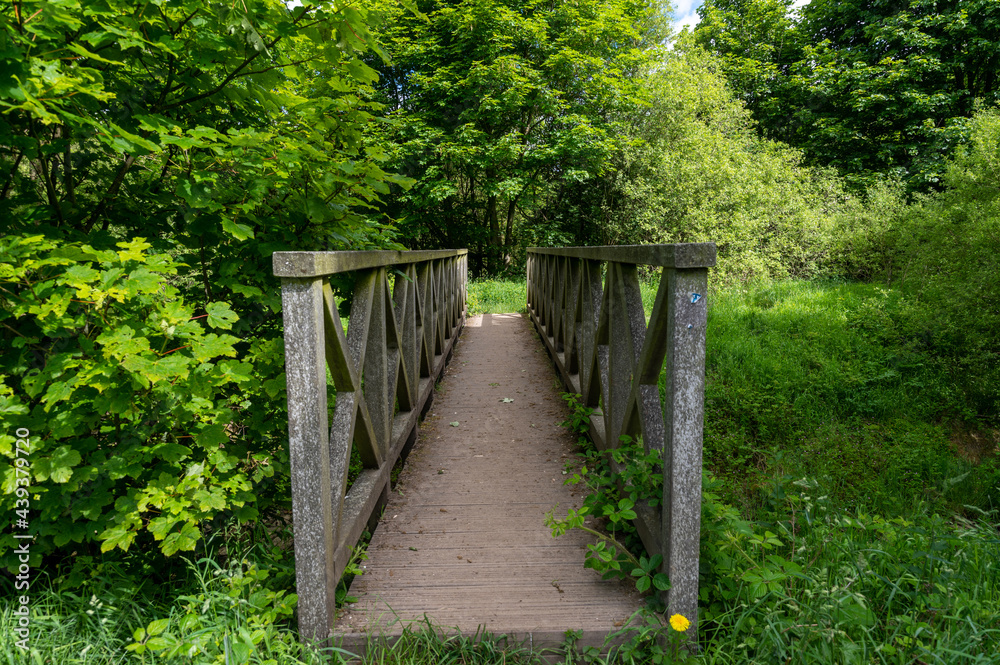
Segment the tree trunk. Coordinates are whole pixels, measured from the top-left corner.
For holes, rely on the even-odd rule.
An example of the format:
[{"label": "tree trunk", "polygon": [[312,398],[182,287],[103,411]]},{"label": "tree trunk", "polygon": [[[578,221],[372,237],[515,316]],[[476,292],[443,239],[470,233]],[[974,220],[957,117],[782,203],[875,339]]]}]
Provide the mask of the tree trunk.
[{"label": "tree trunk", "polygon": [[500,268],[500,257],[502,241],[497,208],[498,204],[496,195],[490,195],[487,200],[487,214],[489,229],[489,233],[487,253],[487,265],[488,269],[492,274],[496,274]]},{"label": "tree trunk", "polygon": [[503,248],[503,260],[504,266],[509,265],[512,259],[513,235],[513,224],[516,208],[516,198],[512,198],[508,204],[505,233]]}]

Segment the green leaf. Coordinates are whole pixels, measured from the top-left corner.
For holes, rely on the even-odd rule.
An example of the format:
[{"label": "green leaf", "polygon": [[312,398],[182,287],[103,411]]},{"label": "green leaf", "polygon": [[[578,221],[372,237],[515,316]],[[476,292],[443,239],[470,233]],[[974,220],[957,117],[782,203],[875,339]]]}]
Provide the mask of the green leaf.
[{"label": "green leaf", "polygon": [[197,445],[207,450],[218,449],[219,445],[229,442],[229,438],[224,425],[216,423],[203,427],[199,433],[195,436],[195,441]]},{"label": "green leaf", "polygon": [[87,286],[92,282],[96,280],[100,275],[99,271],[82,264],[76,264],[71,266],[65,271],[60,279],[60,282],[69,286],[76,288]]},{"label": "green leaf", "polygon": [[120,261],[125,262],[132,260],[139,261],[143,261],[145,257],[145,251],[153,247],[143,238],[135,238],[129,241],[116,243],[116,246],[122,249],[116,253]]},{"label": "green leaf", "polygon": [[129,132],[114,123],[109,122],[108,126],[114,130],[114,134],[123,139],[127,142],[124,146],[128,152],[137,152],[144,150],[155,153],[160,151],[159,146],[140,136]]},{"label": "green leaf", "polygon": [[223,230],[230,234],[236,239],[241,241],[255,238],[252,228],[247,225],[234,222],[230,217],[222,217],[222,224]]},{"label": "green leaf", "polygon": [[177,462],[182,460],[191,454],[191,449],[185,446],[175,443],[165,443],[155,447],[153,450],[160,458],[172,463]]},{"label": "green leaf", "polygon": [[163,280],[162,276],[150,271],[148,268],[142,267],[131,272],[125,282],[126,289],[130,295],[143,294],[152,294],[156,293],[160,290]]},{"label": "green leaf", "polygon": [[79,464],[82,459],[80,453],[68,445],[63,445],[56,449],[48,456],[36,462],[36,466],[45,465],[45,472],[47,476],[57,483],[65,483],[69,481],[73,473],[73,468]]},{"label": "green leaf", "polygon": [[206,310],[208,314],[207,321],[208,325],[214,328],[219,328],[227,330],[231,329],[233,323],[235,323],[239,318],[232,310],[229,304],[225,302],[213,302],[206,305]]},{"label": "green leaf", "polygon": [[115,61],[107,59],[86,49],[77,42],[70,42],[64,47],[72,52],[84,57],[85,58],[112,65],[116,65],[121,66],[126,64],[121,61]]},{"label": "green leaf", "polygon": [[161,634],[166,630],[170,623],[169,619],[158,619],[151,622],[146,629],[147,635],[154,636]]},{"label": "green leaf", "polygon": [[[119,525],[110,528],[106,530],[98,536],[98,540],[103,541],[101,545],[101,552],[105,553],[115,548],[119,548],[126,552],[136,536],[135,532],[126,530],[124,526]],[[137,637],[134,638],[140,642],[143,637]],[[138,632],[143,629],[137,629]]]},{"label": "green leaf", "polygon": [[233,345],[238,342],[238,338],[227,335],[220,336],[213,333],[210,333],[202,337],[193,340],[191,344],[193,354],[196,360],[200,362],[204,362],[213,358],[224,356],[232,357],[236,355],[236,351]]},{"label": "green leaf", "polygon": [[190,370],[191,360],[185,355],[178,353],[171,353],[143,366],[143,375],[153,383],[160,381],[170,381],[187,378]]},{"label": "green leaf", "polygon": [[226,501],[224,496],[220,494],[206,490],[198,490],[194,496],[195,500],[199,502],[199,508],[203,511],[207,512],[218,511],[223,511],[226,507]]},{"label": "green leaf", "polygon": [[161,540],[165,539],[172,528],[176,524],[176,520],[167,516],[161,516],[151,520],[147,526],[147,530],[152,534],[156,540]]},{"label": "green leaf", "polygon": [[186,521],[179,532],[171,532],[164,540],[161,549],[165,555],[169,556],[179,551],[189,551],[194,549],[196,544],[201,537],[201,533],[195,524]]},{"label": "green leaf", "polygon": [[249,662],[249,659],[251,651],[251,647],[239,641],[233,640],[230,645],[235,661],[241,663]]},{"label": "green leaf", "polygon": [[145,645],[149,650],[161,650],[172,646],[177,640],[171,636],[158,636],[148,639]]}]

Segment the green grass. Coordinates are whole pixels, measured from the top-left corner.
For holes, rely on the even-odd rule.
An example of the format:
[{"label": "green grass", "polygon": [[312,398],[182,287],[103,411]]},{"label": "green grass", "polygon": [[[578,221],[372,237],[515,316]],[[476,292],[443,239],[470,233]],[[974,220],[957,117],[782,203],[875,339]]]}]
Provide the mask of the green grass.
[{"label": "green grass", "polygon": [[450,634],[426,620],[418,626],[407,626],[403,629],[402,636],[390,646],[378,637],[371,638],[362,665],[485,665],[501,664],[509,665],[541,665],[546,662],[541,655],[519,644],[509,644],[504,636],[496,636],[486,632],[465,636]]},{"label": "green grass", "polygon": [[[152,571],[146,576],[128,572],[121,566],[95,561],[92,574],[70,583],[64,578],[53,580],[45,575],[33,579],[29,592],[31,615],[30,651],[25,652],[8,638],[16,624],[12,603],[4,604],[0,612],[0,664],[43,663],[55,665],[102,665],[122,663],[279,663],[312,665],[330,661],[300,644],[291,620],[296,602],[292,589],[293,577],[289,554],[265,547],[260,536],[241,556],[224,556],[217,547],[200,558],[185,559],[188,565],[163,580]],[[235,552],[247,542],[227,541],[228,552]],[[0,588],[5,597],[14,597],[7,589]]]},{"label": "green grass", "polygon": [[487,313],[492,313],[496,314],[522,312],[526,310],[526,281],[475,280],[468,283],[467,296],[468,313],[471,315]]},{"label": "green grass", "polygon": [[[728,484],[728,498],[752,513],[760,504],[760,486],[767,478],[792,472],[819,478],[834,499],[846,507],[868,507],[892,514],[924,501],[937,508],[971,505],[984,509],[1000,508],[1000,465],[989,443],[995,432],[968,413],[961,379],[922,342],[913,313],[899,293],[875,285],[792,281],[720,290],[710,294],[707,332],[705,464]],[[961,438],[956,434],[970,431],[979,435]],[[964,445],[979,440],[978,448]],[[652,300],[647,286],[644,300]]]}]

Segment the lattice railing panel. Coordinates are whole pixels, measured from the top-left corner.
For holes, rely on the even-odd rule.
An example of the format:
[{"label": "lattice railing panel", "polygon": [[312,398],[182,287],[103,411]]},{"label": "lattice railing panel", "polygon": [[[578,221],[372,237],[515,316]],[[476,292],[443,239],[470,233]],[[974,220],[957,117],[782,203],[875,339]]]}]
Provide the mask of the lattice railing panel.
[{"label": "lattice railing panel", "polygon": [[[707,271],[715,263],[716,251],[713,243],[694,244],[542,249],[529,247],[527,297],[529,312],[569,391],[582,395],[585,405],[593,409],[590,434],[601,450],[616,448],[622,437],[641,438],[646,450],[661,450],[664,480],[661,508],[640,505],[636,525],[648,552],[663,554],[663,567],[673,586],[665,595],[669,614],[681,613],[696,625],[697,611],[705,352]],[[637,269],[638,264],[662,268],[658,290],[648,324],[644,312]],[[666,378],[666,400],[661,400],[658,385],[662,371]]]},{"label": "lattice railing panel", "polygon": [[[365,529],[373,526],[389,493],[391,469],[416,438],[419,419],[432,403],[434,382],[440,377],[465,320],[467,258],[465,250],[418,252],[279,252],[274,254],[274,271],[282,280],[294,532],[300,633],[305,639],[329,639],[335,616],[335,590],[353,549]],[[338,303],[327,278],[342,271],[354,273],[354,287],[346,332],[338,311]],[[348,471],[352,448],[358,449],[363,471],[348,488]],[[328,403],[327,368],[336,391],[331,414]]]}]

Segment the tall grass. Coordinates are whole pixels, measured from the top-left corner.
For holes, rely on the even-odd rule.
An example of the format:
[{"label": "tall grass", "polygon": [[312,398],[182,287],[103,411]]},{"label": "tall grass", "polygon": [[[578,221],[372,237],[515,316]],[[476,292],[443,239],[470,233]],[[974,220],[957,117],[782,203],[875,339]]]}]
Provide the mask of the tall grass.
[{"label": "tall grass", "polygon": [[[97,580],[85,591],[60,590],[47,579],[37,579],[26,593],[30,599],[29,651],[22,650],[16,643],[14,628],[18,626],[14,603],[4,603],[0,609],[0,664],[9,665],[26,663],[81,664],[112,664],[126,662],[130,654],[124,647],[130,642],[133,628],[152,619],[150,600],[142,596],[134,582],[113,574]],[[12,599],[23,593],[4,590],[4,596]]]},{"label": "tall grass", "polygon": [[909,519],[837,508],[814,479],[790,476],[774,482],[760,522],[748,523],[719,501],[708,482],[703,514],[701,613],[705,663],[736,663],[993,663],[1000,662],[1000,553],[996,515],[981,515],[975,520],[942,517],[918,508]]},{"label": "tall grass", "polygon": [[401,636],[390,644],[378,637],[372,636],[364,657],[359,662],[363,665],[485,665],[541,665],[547,662],[542,655],[519,644],[510,644],[504,636],[497,636],[485,631],[478,632],[474,635],[460,635],[449,632],[433,624],[426,617],[422,624],[404,627]]},{"label": "tall grass", "polygon": [[[0,608],[0,664],[44,663],[54,665],[110,665],[120,663],[271,663],[317,665],[330,659],[300,644],[291,619],[297,598],[288,590],[292,583],[287,556],[264,547],[261,540],[241,556],[220,554],[218,547],[198,559],[187,560],[186,571],[168,584],[143,578],[114,565],[95,564],[95,576],[68,588],[66,581],[42,577],[34,580],[29,591],[31,613],[29,651],[24,651],[10,638],[17,623],[11,602]],[[226,543],[230,554],[238,550],[244,543],[233,541]]]}]

